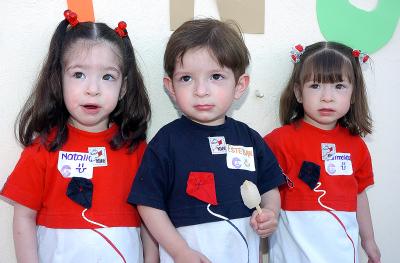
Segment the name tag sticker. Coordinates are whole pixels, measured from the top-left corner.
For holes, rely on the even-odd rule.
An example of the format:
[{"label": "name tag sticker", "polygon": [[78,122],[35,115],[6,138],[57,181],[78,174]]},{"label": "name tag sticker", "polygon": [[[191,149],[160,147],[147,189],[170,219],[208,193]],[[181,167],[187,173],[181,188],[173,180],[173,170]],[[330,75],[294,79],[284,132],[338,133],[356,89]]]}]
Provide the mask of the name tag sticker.
[{"label": "name tag sticker", "polygon": [[66,178],[79,177],[90,179],[93,177],[93,168],[92,157],[88,153],[76,152],[70,152],[60,151],[59,153],[57,167],[62,176]]},{"label": "name tag sticker", "polygon": [[208,137],[209,141],[210,148],[213,155],[216,154],[226,154],[226,144],[224,136],[218,136],[216,137]]},{"label": "name tag sticker", "polygon": [[254,147],[248,147],[231,145],[227,144],[227,167],[231,169],[239,169],[251,171],[255,171],[254,153],[253,148]]},{"label": "name tag sticker", "polygon": [[96,167],[107,166],[107,159],[106,148],[104,147],[89,147],[88,150],[89,154],[92,158],[93,167]]},{"label": "name tag sticker", "polygon": [[329,159],[330,160],[325,160],[325,169],[328,174],[332,176],[345,175],[351,175],[353,174],[352,163],[350,153],[336,153],[336,154]]},{"label": "name tag sticker", "polygon": [[329,143],[321,143],[322,156],[322,160],[327,160],[334,156],[336,152],[336,148],[335,144]]}]

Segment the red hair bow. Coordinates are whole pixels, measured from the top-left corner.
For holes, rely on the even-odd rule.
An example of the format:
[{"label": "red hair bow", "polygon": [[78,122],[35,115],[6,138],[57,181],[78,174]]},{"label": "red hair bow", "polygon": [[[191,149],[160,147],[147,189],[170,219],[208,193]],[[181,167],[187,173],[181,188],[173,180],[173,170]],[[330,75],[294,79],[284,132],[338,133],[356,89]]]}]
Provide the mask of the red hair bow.
[{"label": "red hair bow", "polygon": [[358,58],[360,63],[366,63],[369,59],[369,55],[368,55],[364,53],[359,50],[353,50],[352,52],[352,56],[356,58]]},{"label": "red hair bow", "polygon": [[292,48],[290,52],[290,56],[294,64],[295,63],[296,63],[300,61],[300,56],[304,53],[304,49],[303,45],[299,44],[293,47]]},{"label": "red hair bow", "polygon": [[127,25],[124,21],[120,21],[117,28],[115,28],[115,32],[122,38],[127,36],[128,35],[126,29]]},{"label": "red hair bow", "polygon": [[77,14],[74,12],[70,10],[65,10],[64,12],[64,16],[65,18],[73,28],[74,27],[80,22],[77,19]]}]

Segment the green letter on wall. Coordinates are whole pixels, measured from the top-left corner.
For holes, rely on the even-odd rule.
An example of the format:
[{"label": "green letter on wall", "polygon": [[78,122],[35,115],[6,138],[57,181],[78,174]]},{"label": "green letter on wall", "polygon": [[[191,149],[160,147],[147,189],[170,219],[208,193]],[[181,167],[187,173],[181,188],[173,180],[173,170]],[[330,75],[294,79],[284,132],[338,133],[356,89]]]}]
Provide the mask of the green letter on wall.
[{"label": "green letter on wall", "polygon": [[320,29],[325,38],[330,41],[337,41],[348,45],[356,49],[360,49],[369,53],[372,53],[383,47],[391,38],[396,28],[400,14],[400,0],[380,0],[375,10],[368,12],[360,9],[354,6],[347,0],[317,0],[317,15]]}]

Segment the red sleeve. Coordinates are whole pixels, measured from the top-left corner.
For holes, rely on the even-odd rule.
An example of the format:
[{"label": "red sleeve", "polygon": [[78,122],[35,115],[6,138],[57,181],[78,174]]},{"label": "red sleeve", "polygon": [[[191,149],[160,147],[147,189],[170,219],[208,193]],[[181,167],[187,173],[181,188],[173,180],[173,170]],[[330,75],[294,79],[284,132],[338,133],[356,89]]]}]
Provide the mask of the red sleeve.
[{"label": "red sleeve", "polygon": [[42,200],[42,195],[44,187],[44,181],[46,170],[46,166],[48,153],[46,149],[38,144],[35,144],[24,149],[17,164],[12,172],[9,176],[0,194],[11,200],[34,210],[38,210],[41,208]]},{"label": "red sleeve", "polygon": [[287,157],[284,152],[282,142],[282,140],[279,135],[280,133],[275,130],[274,131],[270,133],[264,137],[264,140],[272,151],[277,159],[279,164],[281,168],[284,171],[285,175],[288,169],[287,158]]},{"label": "red sleeve", "polygon": [[367,187],[374,184],[374,180],[373,173],[371,157],[367,147],[364,141],[360,138],[361,144],[359,148],[360,150],[360,161],[359,159],[360,164],[354,172],[354,175],[357,181],[358,185],[358,193],[360,193],[364,191],[366,187]]},{"label": "red sleeve", "polygon": [[137,166],[139,167],[143,157],[145,151],[147,147],[147,145],[146,141],[141,141],[139,144],[137,150],[136,148],[138,158],[138,162]]}]

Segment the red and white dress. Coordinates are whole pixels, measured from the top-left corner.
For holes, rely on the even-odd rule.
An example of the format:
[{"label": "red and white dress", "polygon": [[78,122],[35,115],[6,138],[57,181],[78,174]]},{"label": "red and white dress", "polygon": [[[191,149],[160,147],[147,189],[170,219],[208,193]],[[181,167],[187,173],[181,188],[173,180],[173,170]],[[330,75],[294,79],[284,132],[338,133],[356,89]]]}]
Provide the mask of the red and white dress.
[{"label": "red and white dress", "polygon": [[[351,135],[347,129],[339,126],[332,130],[321,130],[302,121],[276,129],[263,138],[274,153],[283,171],[288,176],[288,184],[280,188],[282,207],[278,228],[270,239],[270,263],[300,263],[313,262],[351,263],[358,262],[358,239],[359,231],[356,217],[357,197],[366,187],[373,184],[373,175],[370,154],[363,140],[358,136]],[[304,161],[313,163],[320,166],[319,185],[312,189],[303,181],[299,177],[299,172]]]},{"label": "red and white dress", "polygon": [[[69,262],[123,262],[120,255],[116,251],[101,235],[93,231],[93,228],[108,238],[128,262],[143,262],[142,247],[140,236],[140,218],[136,208],[127,203],[128,194],[146,146],[145,142],[140,143],[138,149],[131,154],[127,154],[127,148],[112,150],[109,145],[109,140],[119,128],[115,125],[105,131],[97,133],[91,133],[68,126],[68,140],[59,151],[49,152],[37,140],[30,146],[24,149],[16,166],[4,186],[0,194],[8,199],[37,211],[37,229],[38,249],[40,262],[50,262],[54,263]],[[91,172],[85,174],[90,177],[93,184],[92,206],[86,211],[85,215],[88,219],[106,226],[102,228],[84,219],[82,215],[84,208],[70,199],[66,194],[68,185],[71,179],[66,172],[63,176],[60,167],[60,163],[65,162],[65,167],[69,167],[71,173],[77,169],[84,170],[85,166],[84,158],[90,149],[98,150],[100,156],[95,160],[107,162],[93,168]],[[62,161],[63,157],[68,160]]]}]

